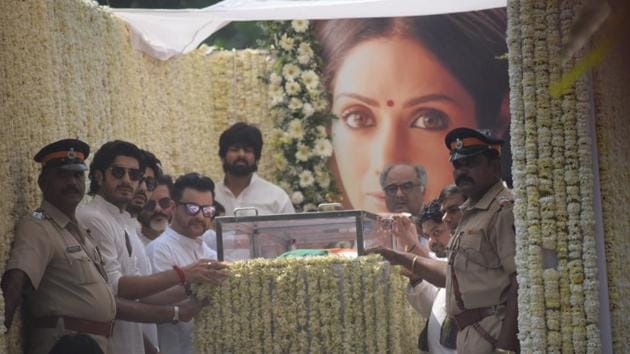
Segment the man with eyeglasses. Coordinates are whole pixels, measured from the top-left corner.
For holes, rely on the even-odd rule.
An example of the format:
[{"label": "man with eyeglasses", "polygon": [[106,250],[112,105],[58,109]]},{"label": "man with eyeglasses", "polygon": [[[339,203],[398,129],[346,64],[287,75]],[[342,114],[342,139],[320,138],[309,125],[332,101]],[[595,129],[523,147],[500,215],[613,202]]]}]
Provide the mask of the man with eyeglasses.
[{"label": "man with eyeglasses", "polygon": [[381,186],[385,194],[385,200],[387,208],[390,212],[397,213],[406,212],[417,216],[421,212],[423,204],[425,191],[425,187],[427,183],[427,175],[425,169],[421,166],[414,166],[406,164],[397,164],[385,168],[380,177]]},{"label": "man with eyeglasses", "polygon": [[[171,224],[166,229],[163,234],[149,244],[147,250],[154,272],[169,270],[173,264],[180,266],[192,263],[201,259],[216,259],[217,253],[204,243],[202,236],[209,228],[215,214],[214,201],[214,183],[210,178],[196,173],[188,173],[178,178],[173,187],[173,199],[176,205]],[[177,354],[193,354],[192,341],[193,321],[170,324],[159,324],[158,327],[160,347],[163,352]]]},{"label": "man with eyeglasses", "polygon": [[95,154],[90,167],[90,186],[89,193],[95,197],[85,205],[77,210],[77,218],[80,224],[89,230],[101,249],[109,282],[117,299],[116,321],[110,343],[110,352],[116,354],[126,354],[145,353],[145,344],[140,322],[151,323],[185,320],[189,320],[202,309],[203,304],[193,299],[188,299],[186,287],[191,282],[218,283],[224,279],[223,265],[202,260],[185,267],[173,265],[171,270],[147,276],[142,274],[138,265],[139,243],[136,231],[132,226],[131,217],[126,209],[143,177],[145,165],[144,157],[139,148],[132,143],[116,140],[104,144]]}]

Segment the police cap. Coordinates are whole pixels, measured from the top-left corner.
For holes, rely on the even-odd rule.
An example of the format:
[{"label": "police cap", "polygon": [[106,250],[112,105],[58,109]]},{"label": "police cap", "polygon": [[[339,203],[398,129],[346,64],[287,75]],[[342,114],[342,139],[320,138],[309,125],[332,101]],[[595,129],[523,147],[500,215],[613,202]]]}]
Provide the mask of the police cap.
[{"label": "police cap", "polygon": [[42,168],[54,167],[58,167],[62,169],[74,171],[86,171],[88,168],[84,161],[88,157],[90,150],[89,146],[85,143],[77,139],[63,139],[50,144],[42,148],[34,157],[35,161],[42,164]]},{"label": "police cap", "polygon": [[445,136],[445,143],[450,152],[450,161],[454,161],[459,159],[476,155],[488,150],[495,150],[500,154],[502,145],[504,141],[493,137],[488,133],[484,133],[474,129],[461,127],[452,130]]}]

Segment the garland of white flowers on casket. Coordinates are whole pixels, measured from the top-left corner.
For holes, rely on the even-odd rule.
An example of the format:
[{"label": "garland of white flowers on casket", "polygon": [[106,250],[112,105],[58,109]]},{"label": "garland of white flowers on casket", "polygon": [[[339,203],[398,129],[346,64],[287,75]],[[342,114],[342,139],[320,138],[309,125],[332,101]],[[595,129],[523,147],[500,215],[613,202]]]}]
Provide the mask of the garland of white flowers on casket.
[{"label": "garland of white flowers on casket", "polygon": [[258,259],[236,262],[231,265],[228,279],[219,287],[211,285],[198,286],[194,290],[197,298],[210,300],[210,304],[195,318],[194,333],[195,352],[201,353],[411,353],[416,351],[417,340],[423,321],[420,315],[412,309],[405,298],[406,279],[400,275],[398,267],[392,267],[379,256],[368,256],[351,259],[334,256],[321,257]]},{"label": "garland of white flowers on casket", "polygon": [[320,78],[322,63],[310,22],[306,20],[265,22],[260,24],[266,34],[266,39],[262,42],[275,56],[275,65],[267,78],[272,109],[276,115],[276,128],[270,140],[271,150],[275,168],[274,175],[277,182],[289,195],[296,209],[306,211],[315,209],[318,204],[338,200],[338,193],[327,163],[333,152],[332,146],[327,129],[333,117],[328,111],[328,94]]}]

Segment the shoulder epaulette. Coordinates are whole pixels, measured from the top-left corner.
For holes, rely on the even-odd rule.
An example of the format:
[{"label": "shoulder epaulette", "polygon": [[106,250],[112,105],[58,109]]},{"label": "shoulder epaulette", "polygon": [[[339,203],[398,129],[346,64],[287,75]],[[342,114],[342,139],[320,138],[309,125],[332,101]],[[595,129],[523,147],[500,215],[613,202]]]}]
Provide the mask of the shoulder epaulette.
[{"label": "shoulder epaulette", "polygon": [[32,212],[32,217],[37,220],[44,220],[46,217],[46,215],[42,208],[38,208]]},{"label": "shoulder epaulette", "polygon": [[510,205],[514,203],[514,200],[508,197],[504,196],[498,196],[496,199],[500,206]]}]

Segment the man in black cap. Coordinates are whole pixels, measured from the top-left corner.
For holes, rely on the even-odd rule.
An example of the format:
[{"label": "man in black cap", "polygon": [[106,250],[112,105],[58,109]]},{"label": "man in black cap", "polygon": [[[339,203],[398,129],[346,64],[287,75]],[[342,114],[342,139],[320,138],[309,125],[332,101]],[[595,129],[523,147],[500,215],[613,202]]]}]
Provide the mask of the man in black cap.
[{"label": "man in black cap", "polygon": [[447,134],[445,140],[454,169],[455,184],[468,199],[461,207],[462,218],[449,243],[449,254],[446,281],[447,312],[458,324],[457,348],[472,353],[513,352],[518,350],[517,329],[517,290],[515,257],[515,237],[512,194],[501,180],[500,154],[503,141],[469,128],[457,128]]},{"label": "man in black cap", "polygon": [[78,225],[74,211],[85,194],[85,172],[88,168],[83,161],[89,156],[89,146],[80,140],[64,139],[46,146],[34,158],[42,167],[38,180],[38,184],[43,194],[43,200],[39,209],[22,219],[17,226],[15,240],[2,282],[3,293],[5,300],[5,326],[9,328],[18,305],[24,299],[28,316],[27,353],[48,353],[57,339],[65,334],[80,333],[89,335],[96,340],[103,352],[107,352],[107,345],[116,311],[116,304],[104,272],[100,253],[90,235]]}]

